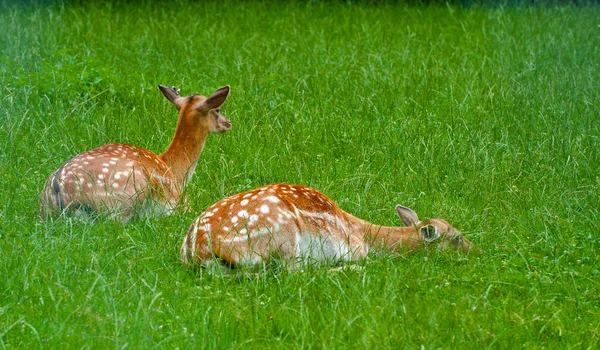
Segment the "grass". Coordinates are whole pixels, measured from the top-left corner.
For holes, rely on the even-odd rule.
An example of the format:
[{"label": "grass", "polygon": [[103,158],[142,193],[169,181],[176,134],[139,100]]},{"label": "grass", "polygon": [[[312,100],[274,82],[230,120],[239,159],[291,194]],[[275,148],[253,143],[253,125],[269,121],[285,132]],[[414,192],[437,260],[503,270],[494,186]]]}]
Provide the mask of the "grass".
[{"label": "grass", "polygon": [[[589,5],[480,7],[379,5],[333,3],[224,2],[160,4],[117,3],[0,5],[0,323],[1,348],[504,348],[598,348],[600,331],[600,265],[599,260],[600,158],[600,6]],[[301,183],[320,189],[353,215],[381,224],[398,225],[394,204],[408,205],[423,217],[445,217],[485,252],[479,258],[432,250],[372,257],[333,271],[329,266],[315,266],[298,273],[269,268],[256,276],[223,279],[183,267],[177,252],[189,224],[206,207],[226,195],[275,182]],[[159,83],[179,86],[184,94],[209,93],[228,83],[233,91],[222,111],[234,122],[228,134],[210,136],[187,195],[194,211],[124,226],[110,221],[91,225],[65,219],[43,222],[37,216],[37,198],[48,175],[72,155],[108,142],[132,143],[161,153],[173,135],[177,113],[155,87]]]}]

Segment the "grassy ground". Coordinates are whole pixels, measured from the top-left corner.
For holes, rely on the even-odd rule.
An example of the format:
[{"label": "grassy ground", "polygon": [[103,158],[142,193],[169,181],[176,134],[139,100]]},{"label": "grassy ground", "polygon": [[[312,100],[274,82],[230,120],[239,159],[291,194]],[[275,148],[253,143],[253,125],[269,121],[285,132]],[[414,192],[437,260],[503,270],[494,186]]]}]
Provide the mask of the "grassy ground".
[{"label": "grassy ground", "polygon": [[[600,264],[599,260],[600,184],[600,7],[432,7],[214,2],[198,4],[1,5],[0,15],[0,348],[275,348],[596,348],[600,342]],[[270,268],[255,277],[219,278],[182,267],[177,253],[189,223],[207,206],[226,195],[274,182],[304,183],[325,192],[345,210],[375,223],[398,225],[394,204],[409,205],[423,217],[445,217],[485,252],[479,258],[432,250],[374,257],[341,270],[319,265],[296,273]],[[64,219],[43,223],[36,215],[38,195],[48,174],[74,154],[110,142],[133,143],[161,153],[171,140],[177,113],[156,89],[158,83],[179,86],[183,93],[208,93],[228,83],[233,91],[223,110],[235,126],[225,135],[211,135],[187,194],[195,211],[157,220],[137,221],[127,227],[110,221],[91,225]]]}]

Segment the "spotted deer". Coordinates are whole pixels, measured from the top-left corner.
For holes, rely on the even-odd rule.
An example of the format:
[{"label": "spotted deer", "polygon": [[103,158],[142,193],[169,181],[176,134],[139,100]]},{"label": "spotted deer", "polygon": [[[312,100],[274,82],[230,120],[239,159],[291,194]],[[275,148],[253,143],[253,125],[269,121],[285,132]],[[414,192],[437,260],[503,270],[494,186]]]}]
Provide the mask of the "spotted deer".
[{"label": "spotted deer", "polygon": [[441,248],[452,248],[469,253],[473,244],[446,221],[441,219],[420,220],[414,211],[404,206],[396,206],[397,213],[406,227],[389,227],[373,224],[355,217],[339,208],[331,199],[317,190],[304,186],[284,184],[274,184],[231,196],[212,205],[197,218],[190,227],[180,250],[182,262],[204,265],[215,257],[227,266],[254,265],[275,257],[285,260],[297,261],[301,260],[326,261],[354,260],[364,258],[372,248],[388,248],[393,250],[414,249],[436,241]]},{"label": "spotted deer", "polygon": [[221,87],[208,97],[202,95],[180,96],[179,91],[173,87],[158,85],[161,92],[180,111],[174,136],[166,151],[159,155],[143,148],[127,144],[107,144],[77,155],[69,160],[50,175],[41,194],[40,203],[40,214],[45,218],[56,216],[63,212],[79,214],[83,212],[106,214],[119,221],[127,222],[134,217],[147,217],[169,215],[178,204],[183,191],[193,175],[207,136],[211,133],[228,131],[231,127],[231,122],[220,113],[220,108],[227,98],[230,91],[229,86]]}]

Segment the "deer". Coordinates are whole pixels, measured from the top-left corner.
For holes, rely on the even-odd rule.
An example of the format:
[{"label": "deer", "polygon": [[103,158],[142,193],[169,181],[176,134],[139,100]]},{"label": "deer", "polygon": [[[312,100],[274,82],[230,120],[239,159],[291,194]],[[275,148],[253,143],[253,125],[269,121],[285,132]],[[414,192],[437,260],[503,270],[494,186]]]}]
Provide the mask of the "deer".
[{"label": "deer", "polygon": [[393,227],[377,225],[358,218],[342,210],[327,196],[315,189],[301,185],[281,184],[272,184],[222,199],[206,209],[190,226],[180,250],[180,257],[183,264],[208,267],[212,262],[232,269],[239,266],[255,266],[274,258],[289,262],[291,267],[298,265],[297,261],[336,262],[363,259],[373,249],[389,249],[396,252],[405,249],[416,249],[432,243],[443,249],[454,249],[468,254],[474,245],[445,220],[437,218],[421,221],[413,210],[397,204],[396,211],[405,226]]},{"label": "deer", "polygon": [[73,214],[79,217],[86,214],[106,215],[125,224],[135,217],[154,217],[171,215],[179,204],[183,191],[192,178],[207,137],[210,133],[221,133],[230,130],[232,126],[231,121],[220,113],[220,109],[229,95],[230,87],[226,86],[219,88],[208,97],[197,94],[182,97],[179,90],[173,87],[158,85],[159,89],[167,100],[177,108],[179,114],[174,136],[165,152],[159,155],[138,146],[116,143],[106,144],[79,154],[67,161],[51,174],[40,195],[40,215],[46,219],[64,214]]}]

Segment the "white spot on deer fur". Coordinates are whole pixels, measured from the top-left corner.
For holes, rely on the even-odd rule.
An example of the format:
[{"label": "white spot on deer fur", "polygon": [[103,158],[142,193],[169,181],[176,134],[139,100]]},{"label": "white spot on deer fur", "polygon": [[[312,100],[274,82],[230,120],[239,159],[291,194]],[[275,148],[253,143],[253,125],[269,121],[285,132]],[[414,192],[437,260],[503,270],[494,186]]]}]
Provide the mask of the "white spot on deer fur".
[{"label": "white spot on deer fur", "polygon": [[114,175],[114,178],[118,180],[119,178],[120,180],[121,175],[121,174],[122,173],[118,172]]},{"label": "white spot on deer fur", "polygon": [[192,242],[191,244],[192,258],[195,254],[196,244],[197,240],[198,226],[197,227],[198,221],[194,222],[194,227],[191,233]]},{"label": "white spot on deer fur", "polygon": [[189,236],[187,234],[184,239],[184,241],[181,248],[181,256],[182,260],[187,261],[188,248],[187,250],[188,240]]},{"label": "white spot on deer fur", "polygon": [[116,161],[111,161],[113,160],[109,161],[110,164],[115,165],[117,164]]},{"label": "white spot on deer fur", "polygon": [[102,165],[105,167],[107,167],[111,164],[108,163],[104,163]]},{"label": "white spot on deer fur", "polygon": [[236,223],[238,220],[237,216],[233,216],[231,219],[231,221],[232,223]]},{"label": "white spot on deer fur", "polygon": [[227,226],[224,226],[220,228],[222,229],[222,230],[227,232],[228,231],[231,229]]},{"label": "white spot on deer fur", "polygon": [[89,162],[85,161],[84,162],[83,161],[84,165],[89,165]]},{"label": "white spot on deer fur", "polygon": [[119,183],[115,182],[112,184],[113,189],[114,188],[118,188],[119,187]]},{"label": "white spot on deer fur", "polygon": [[95,157],[91,156],[87,156],[86,159],[91,160],[95,159]]},{"label": "white spot on deer fur", "polygon": [[290,187],[291,192],[292,191],[296,191],[296,188],[294,187]]},{"label": "white spot on deer fur", "polygon": [[266,219],[273,227],[273,231],[275,231],[279,230],[280,226],[280,224],[278,223],[270,217],[267,217]]},{"label": "white spot on deer fur", "polygon": [[87,186],[89,188],[93,187],[93,184],[92,183],[88,183]]},{"label": "white spot on deer fur", "polygon": [[247,198],[251,196],[252,194],[253,193],[249,193],[245,194],[242,198]]},{"label": "white spot on deer fur", "polygon": [[277,208],[279,212],[285,216],[285,217],[289,219],[293,217],[291,213],[289,211],[278,207],[279,208]]},{"label": "white spot on deer fur", "polygon": [[273,196],[268,196],[263,199],[271,202],[274,203],[279,203],[280,201],[277,197]]},{"label": "white spot on deer fur", "polygon": [[227,205],[227,201],[222,201],[224,202],[221,202],[220,206],[224,206]]},{"label": "white spot on deer fur", "polygon": [[242,229],[238,232],[241,234],[246,234],[247,232],[248,231],[244,228],[245,229]]},{"label": "white spot on deer fur", "polygon": [[293,194],[294,199],[295,198],[299,198],[299,196],[295,194]]},{"label": "white spot on deer fur", "polygon": [[270,210],[269,209],[268,205],[264,204],[260,207],[260,211],[265,214],[269,213]]},{"label": "white spot on deer fur", "polygon": [[219,208],[215,208],[211,211],[214,213],[218,212],[219,210]]},{"label": "white spot on deer fur", "polygon": [[204,217],[210,217],[214,216],[214,213],[210,212],[205,212],[203,216]]},{"label": "white spot on deer fur", "polygon": [[250,215],[249,220],[249,224],[251,224],[257,221],[258,221],[259,216],[255,214],[251,214],[253,215]]},{"label": "white spot on deer fur", "polygon": [[104,180],[104,175],[103,174],[99,174],[98,177],[98,179],[102,180],[103,178]]},{"label": "white spot on deer fur", "polygon": [[203,225],[204,231],[209,232],[210,232],[211,228],[211,224],[207,223]]},{"label": "white spot on deer fur", "polygon": [[97,180],[96,183],[98,186],[102,186],[103,184],[103,182],[99,180]]},{"label": "white spot on deer fur", "polygon": [[244,210],[242,210],[238,212],[237,216],[241,217],[242,218],[248,218],[248,212]]},{"label": "white spot on deer fur", "polygon": [[[222,238],[222,242],[230,243],[239,242],[244,242],[249,240],[250,239],[258,237],[264,235],[269,234],[273,231],[265,228],[260,230],[252,231],[250,235],[247,235],[243,236],[237,235],[231,238],[223,239]],[[242,233],[241,230],[240,233]]]},{"label": "white spot on deer fur", "polygon": [[242,206],[243,206],[247,205],[249,201],[246,199],[245,199],[241,201],[240,204]]},{"label": "white spot on deer fur", "polygon": [[108,173],[109,171],[109,169],[107,168],[103,168],[102,171],[104,173]]}]

